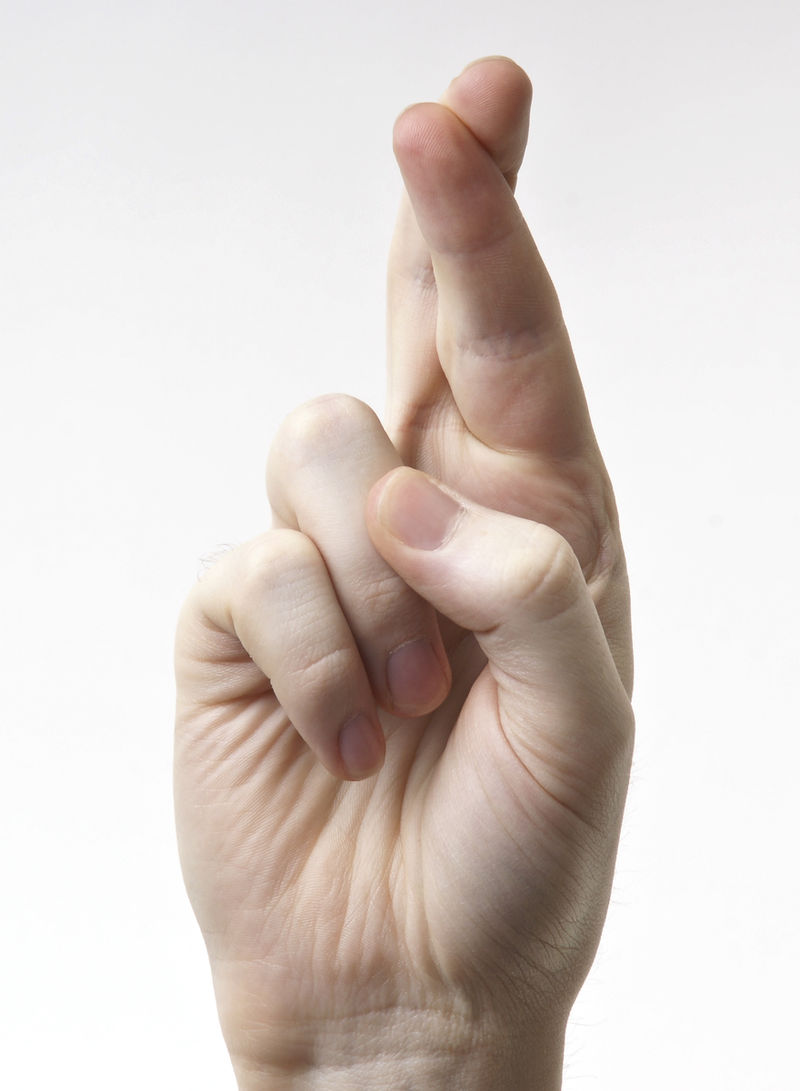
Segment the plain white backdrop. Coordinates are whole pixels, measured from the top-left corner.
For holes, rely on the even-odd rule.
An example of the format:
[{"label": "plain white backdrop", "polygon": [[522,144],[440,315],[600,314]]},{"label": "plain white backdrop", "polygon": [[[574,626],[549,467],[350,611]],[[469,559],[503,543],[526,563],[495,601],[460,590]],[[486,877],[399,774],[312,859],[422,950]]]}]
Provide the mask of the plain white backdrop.
[{"label": "plain white backdrop", "polygon": [[567,1048],[566,1091],[674,1091],[679,1088],[780,1091],[796,1085],[800,898],[798,872],[799,455],[800,11],[795,0],[607,0],[431,0],[258,3],[254,0],[0,3],[0,454],[3,579],[0,631],[0,818],[2,822],[0,1084],[18,1091],[56,1087],[221,1091],[235,1086],[216,1020],[204,950],[181,885],[171,818],[171,647],[176,611],[205,554],[264,529],[268,518],[262,480],[269,439],[286,411],[313,394],[342,389],[382,407],[384,266],[400,182],[391,154],[392,120],[409,101],[434,98],[471,58],[505,52],[529,70],[535,86],[532,140],[518,195],[559,289],[622,514],[634,593],[639,743],[611,913],[597,963],[575,1010]]}]

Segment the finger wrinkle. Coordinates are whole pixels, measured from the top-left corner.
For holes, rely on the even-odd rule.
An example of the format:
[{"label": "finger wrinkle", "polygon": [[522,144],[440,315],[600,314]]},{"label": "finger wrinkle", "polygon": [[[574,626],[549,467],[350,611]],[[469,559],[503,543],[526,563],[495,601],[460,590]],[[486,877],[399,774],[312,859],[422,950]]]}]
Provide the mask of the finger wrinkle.
[{"label": "finger wrinkle", "polygon": [[520,232],[528,232],[522,215],[515,201],[499,215],[494,193],[485,192],[470,196],[460,191],[457,200],[452,199],[454,187],[448,186],[435,195],[436,206],[429,214],[430,223],[429,240],[433,254],[434,271],[437,257],[455,260],[475,261],[478,254],[485,263],[489,254],[494,251],[500,252],[500,262],[507,265],[508,257],[503,248],[510,251],[516,248]]},{"label": "finger wrinkle", "polygon": [[424,262],[402,262],[392,269],[389,279],[389,288],[391,292],[396,283],[403,289],[410,284],[419,296],[426,297],[436,294],[437,285],[432,262],[430,258]]}]

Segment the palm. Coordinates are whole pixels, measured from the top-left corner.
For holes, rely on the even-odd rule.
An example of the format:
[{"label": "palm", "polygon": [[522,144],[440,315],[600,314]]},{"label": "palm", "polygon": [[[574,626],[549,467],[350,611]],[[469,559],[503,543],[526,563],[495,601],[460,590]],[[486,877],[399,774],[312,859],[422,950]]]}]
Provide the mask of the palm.
[{"label": "palm", "polygon": [[[259,673],[241,656],[239,683],[249,671],[249,692],[237,712],[222,722],[227,696],[214,710],[180,716],[177,797],[187,879],[219,978],[233,972],[239,989],[246,980],[250,1009],[236,1018],[258,1026],[280,998],[287,1019],[325,1019],[331,1012],[355,1014],[394,1004],[422,989],[421,1003],[446,999],[465,986],[476,962],[501,974],[524,970],[552,974],[557,926],[577,863],[573,855],[554,856],[552,845],[575,845],[584,825],[543,791],[530,803],[530,778],[491,723],[497,708],[496,688],[471,636],[454,649],[453,697],[428,718],[411,720],[383,717],[388,739],[386,763],[378,776],[360,783],[340,782],[324,770],[296,733]],[[528,799],[522,826],[519,799]],[[541,863],[531,872],[530,861],[541,855]]]}]

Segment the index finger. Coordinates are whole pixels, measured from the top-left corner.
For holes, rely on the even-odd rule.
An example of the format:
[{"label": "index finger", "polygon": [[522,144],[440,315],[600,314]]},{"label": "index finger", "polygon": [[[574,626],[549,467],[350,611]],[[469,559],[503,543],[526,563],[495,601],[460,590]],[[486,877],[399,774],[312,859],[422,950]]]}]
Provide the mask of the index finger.
[{"label": "index finger", "polygon": [[429,248],[438,295],[437,336],[438,355],[464,423],[475,436],[491,448],[530,452],[556,458],[582,453],[595,445],[589,415],[555,289],[502,170],[458,116],[444,105],[429,103],[411,107],[397,120],[394,137],[395,151],[419,228]]}]

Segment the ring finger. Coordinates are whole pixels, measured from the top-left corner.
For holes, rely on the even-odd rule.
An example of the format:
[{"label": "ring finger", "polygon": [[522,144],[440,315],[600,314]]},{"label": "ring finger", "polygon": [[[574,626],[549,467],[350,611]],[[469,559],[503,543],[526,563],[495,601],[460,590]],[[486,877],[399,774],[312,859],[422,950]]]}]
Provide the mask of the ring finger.
[{"label": "ring finger", "polygon": [[386,710],[400,715],[418,716],[434,710],[446,696],[450,683],[449,665],[434,610],[406,585],[377,553],[367,533],[364,517],[366,498],[373,483],[402,462],[373,411],[359,400],[336,394],[309,403],[290,415],[279,430],[269,458],[267,480],[269,498],[278,525],[299,530],[314,542],[325,562],[342,609],[358,647],[376,700]]}]

